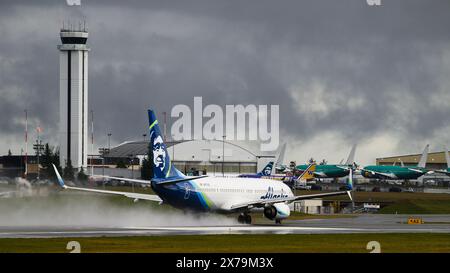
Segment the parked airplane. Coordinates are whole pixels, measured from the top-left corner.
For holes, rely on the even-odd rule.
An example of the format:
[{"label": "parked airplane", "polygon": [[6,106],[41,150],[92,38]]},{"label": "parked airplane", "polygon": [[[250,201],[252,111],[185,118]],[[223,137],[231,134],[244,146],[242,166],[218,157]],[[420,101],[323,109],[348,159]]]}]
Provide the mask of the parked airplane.
[{"label": "parked airplane", "polygon": [[371,178],[393,180],[401,180],[416,179],[425,174],[429,172],[425,168],[426,164],[428,155],[429,145],[426,145],[419,162],[416,166],[394,166],[392,165],[388,166],[384,165],[372,165],[364,167],[361,171],[361,175],[367,178]]},{"label": "parked airplane", "polygon": [[[347,194],[351,198],[351,190],[295,196],[287,185],[279,181],[268,179],[257,178],[211,177],[204,176],[194,177],[187,177],[173,166],[161,135],[157,119],[153,111],[149,110],[149,132],[153,153],[153,168],[154,178],[150,181],[144,180],[109,177],[117,179],[149,185],[157,195],[123,192],[67,186],[54,166],[55,171],[60,186],[64,189],[84,191],[98,193],[120,195],[139,200],[139,199],[165,203],[183,210],[205,212],[232,213],[236,212],[240,213],[238,220],[241,223],[251,224],[250,212],[258,208],[263,208],[263,213],[265,217],[278,223],[289,217],[290,213],[289,203],[300,200]],[[348,186],[352,189],[351,181]]]},{"label": "parked airplane", "polygon": [[[271,161],[259,172],[255,174],[240,174],[238,177],[254,178],[271,177],[275,175],[273,171],[274,168],[278,170],[282,163],[284,159],[284,156],[286,147],[286,143],[284,143],[279,150],[278,155],[276,159],[276,162],[272,161]],[[283,175],[279,177],[284,177],[284,175]]]},{"label": "parked airplane", "polygon": [[[332,164],[318,165],[316,166],[316,170],[313,175],[317,178],[339,178],[344,177],[349,175],[349,169],[353,167],[356,148],[356,143],[352,148],[350,152],[346,162],[343,164]],[[296,166],[297,171],[298,170],[303,171],[307,168],[308,165],[304,164],[306,165],[300,165]]]},{"label": "parked airplane", "polygon": [[285,156],[286,146],[288,144],[284,143],[283,144],[280,148],[280,150],[278,154],[278,157],[275,163],[275,169],[279,172],[285,172],[290,171],[288,167],[284,164],[283,164]]},{"label": "parked airplane", "polygon": [[445,174],[449,176],[450,176],[450,159],[447,146],[445,146],[444,149],[445,156],[447,165],[447,169],[441,170],[435,170],[432,172]]},{"label": "parked airplane", "polygon": [[254,178],[268,177],[271,176],[274,165],[274,162],[272,161],[270,161],[261,171],[255,174],[241,174],[237,177]]}]

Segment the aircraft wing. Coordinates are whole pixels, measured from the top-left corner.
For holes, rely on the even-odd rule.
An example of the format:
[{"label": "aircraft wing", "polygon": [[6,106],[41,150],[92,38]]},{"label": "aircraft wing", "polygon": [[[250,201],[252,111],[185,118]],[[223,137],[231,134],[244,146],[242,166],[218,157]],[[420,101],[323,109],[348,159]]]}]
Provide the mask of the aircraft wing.
[{"label": "aircraft wing", "polygon": [[232,205],[230,209],[233,210],[237,210],[245,208],[251,209],[252,208],[262,207],[266,205],[267,204],[272,204],[284,202],[289,203],[294,201],[310,199],[333,196],[343,195],[347,194],[352,200],[352,197],[350,191],[340,191],[336,192],[332,192],[316,194],[302,195],[283,198],[269,199],[263,199]]},{"label": "aircraft wing", "polygon": [[429,173],[431,173],[432,172],[441,174],[445,174],[449,176],[450,176],[450,172],[449,172],[445,170],[434,170]]},{"label": "aircraft wing", "polygon": [[424,173],[420,170],[412,168],[408,168],[408,170],[415,171],[413,172]]},{"label": "aircraft wing", "polygon": [[159,197],[156,195],[146,194],[136,193],[126,192],[114,191],[104,190],[85,188],[77,187],[73,187],[64,185],[63,188],[65,189],[90,192],[105,194],[119,195],[134,199],[145,200],[157,202],[162,202],[163,200]]},{"label": "aircraft wing", "polygon": [[[110,179],[119,180],[137,183],[140,184],[144,184],[151,185],[151,181],[149,180],[134,179],[128,178],[115,177],[109,176],[96,175],[93,177],[100,177]],[[155,181],[156,182],[159,184],[172,184],[186,181],[193,180],[194,180],[207,177],[206,175],[204,176],[198,176],[179,178],[179,179]]]},{"label": "aircraft wing", "polygon": [[76,187],[69,186],[65,185],[65,184],[56,167],[56,166],[52,164],[56,174],[58,181],[59,185],[64,189],[74,190],[81,191],[98,193],[105,194],[119,195],[124,196],[130,198],[144,200],[153,201],[161,203],[163,200],[159,197],[156,195],[145,194],[126,192],[114,191],[95,189]]},{"label": "aircraft wing", "polygon": [[397,175],[396,177],[395,174],[391,173],[375,172],[377,171],[367,170],[363,169],[363,171],[378,175],[382,177],[384,177],[390,179],[397,179]]},{"label": "aircraft wing", "polygon": [[314,175],[317,177],[323,178],[327,178],[327,175],[323,172],[315,172],[314,170]]},{"label": "aircraft wing", "polygon": [[150,185],[151,183],[151,181],[150,180],[132,179],[128,178],[114,177],[110,176],[96,175],[91,176],[93,177],[97,177],[109,179],[118,180],[126,181],[131,182],[142,184],[145,184]]},{"label": "aircraft wing", "polygon": [[9,191],[7,192],[0,192],[0,197],[4,196],[8,196],[16,192],[17,191]]}]

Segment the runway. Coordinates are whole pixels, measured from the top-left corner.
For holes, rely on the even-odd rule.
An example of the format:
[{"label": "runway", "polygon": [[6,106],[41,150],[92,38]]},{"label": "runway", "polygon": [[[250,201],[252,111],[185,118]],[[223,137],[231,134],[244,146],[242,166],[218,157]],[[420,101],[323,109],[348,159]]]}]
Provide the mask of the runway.
[{"label": "runway", "polygon": [[138,226],[110,227],[89,227],[85,226],[73,227],[64,226],[52,227],[22,227],[0,226],[0,238],[47,238],[70,237],[92,237],[109,236],[113,237],[124,236],[148,236],[181,235],[236,234],[328,234],[361,233],[450,233],[450,215],[414,215],[422,218],[426,223],[419,225],[408,225],[404,223],[407,219],[409,215],[361,215],[353,218],[318,219],[285,221],[282,225],[268,224],[270,225],[241,225],[219,226],[152,226],[148,227]]}]

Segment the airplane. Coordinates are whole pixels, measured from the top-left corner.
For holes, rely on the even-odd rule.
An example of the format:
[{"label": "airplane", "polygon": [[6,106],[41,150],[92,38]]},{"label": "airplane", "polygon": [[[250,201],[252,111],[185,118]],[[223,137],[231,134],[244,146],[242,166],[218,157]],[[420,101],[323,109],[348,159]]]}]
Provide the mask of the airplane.
[{"label": "airplane", "polygon": [[261,171],[255,174],[241,174],[237,176],[239,177],[254,178],[258,178],[271,176],[274,165],[274,162],[272,161],[270,161]]},{"label": "airplane", "polygon": [[429,145],[427,144],[421,156],[419,163],[415,166],[397,166],[389,165],[391,166],[381,165],[373,165],[367,166],[361,169],[361,175],[367,178],[371,178],[391,180],[401,180],[416,179],[425,174],[429,172],[425,167],[427,160],[428,155]]},{"label": "airplane", "polygon": [[432,172],[438,173],[445,174],[449,176],[450,176],[450,159],[447,146],[445,146],[444,149],[445,156],[447,165],[447,169],[441,170],[435,170]]},{"label": "airplane", "polygon": [[277,179],[281,180],[292,188],[299,188],[308,189],[307,184],[308,181],[314,179],[314,173],[317,167],[318,166],[314,163],[309,165],[307,169],[298,176],[285,176],[282,178],[276,177],[273,179]]},{"label": "airplane", "polygon": [[285,156],[286,146],[288,144],[284,143],[283,144],[282,146],[281,146],[279,154],[276,162],[275,163],[275,167],[276,171],[281,172],[288,172],[290,171],[289,167],[283,164]]},{"label": "airplane", "polygon": [[[273,169],[279,170],[279,166],[281,166],[281,162],[284,160],[284,156],[286,147],[286,143],[284,143],[281,147],[278,154],[276,163],[273,161],[268,162],[268,164],[259,172],[255,174],[241,174],[237,176],[239,177],[256,178],[269,177],[273,177]],[[285,175],[281,176],[279,177],[285,177],[283,176]]]},{"label": "airplane", "polygon": [[[343,164],[333,164],[317,165],[315,170],[314,175],[317,178],[339,178],[344,177],[349,175],[349,169],[353,167],[356,148],[356,143],[352,148],[350,152],[346,162]],[[303,171],[307,168],[308,165],[304,164],[306,165],[300,165],[296,166],[297,171],[298,170]]]},{"label": "airplane", "polygon": [[174,207],[185,211],[227,213],[240,213],[237,219],[239,223],[251,224],[252,220],[250,212],[263,209],[263,215],[281,225],[281,220],[288,218],[291,212],[288,204],[294,201],[347,194],[351,200],[352,181],[349,179],[349,190],[296,196],[287,185],[279,181],[268,179],[259,178],[213,177],[205,176],[189,177],[180,172],[172,163],[165,144],[154,112],[148,109],[150,142],[153,152],[153,180],[145,180],[122,178],[114,178],[151,186],[156,195],[137,193],[112,191],[79,187],[67,186],[64,182],[55,166],[53,165],[59,185],[66,190],[74,190],[106,194],[120,195],[138,200],[148,200],[162,204],[166,203]]}]

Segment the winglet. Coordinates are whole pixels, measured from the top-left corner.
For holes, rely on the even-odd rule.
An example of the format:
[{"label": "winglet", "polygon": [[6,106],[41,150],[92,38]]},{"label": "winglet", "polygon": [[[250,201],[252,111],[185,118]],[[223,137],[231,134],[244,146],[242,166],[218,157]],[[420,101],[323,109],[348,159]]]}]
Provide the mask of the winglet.
[{"label": "winglet", "polygon": [[349,173],[347,183],[347,187],[351,192],[353,189],[353,169],[351,168],[349,168]]},{"label": "winglet", "polygon": [[351,191],[347,191],[347,194],[352,202],[354,202]]},{"label": "winglet", "polygon": [[67,187],[64,182],[57,169],[55,165],[53,164],[52,164],[56,174],[58,181],[59,185],[63,188],[66,189],[64,188],[68,188]]}]

